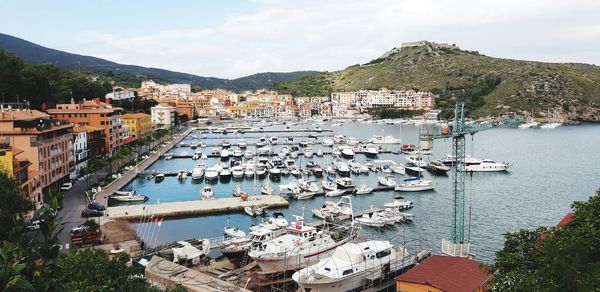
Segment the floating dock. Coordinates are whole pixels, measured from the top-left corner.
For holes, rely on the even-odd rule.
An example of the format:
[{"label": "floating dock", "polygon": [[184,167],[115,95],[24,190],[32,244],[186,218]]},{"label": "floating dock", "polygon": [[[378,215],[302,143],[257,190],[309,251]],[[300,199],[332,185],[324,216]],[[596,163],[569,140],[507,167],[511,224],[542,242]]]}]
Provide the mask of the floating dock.
[{"label": "floating dock", "polygon": [[114,219],[138,220],[145,215],[152,214],[166,218],[186,217],[227,213],[236,212],[243,212],[245,207],[259,206],[263,206],[267,208],[279,208],[288,207],[289,202],[281,197],[276,195],[261,195],[259,196],[249,196],[247,202],[238,197],[215,199],[190,201],[170,202],[157,204],[137,205],[132,205],[108,207],[106,212],[108,217]]}]

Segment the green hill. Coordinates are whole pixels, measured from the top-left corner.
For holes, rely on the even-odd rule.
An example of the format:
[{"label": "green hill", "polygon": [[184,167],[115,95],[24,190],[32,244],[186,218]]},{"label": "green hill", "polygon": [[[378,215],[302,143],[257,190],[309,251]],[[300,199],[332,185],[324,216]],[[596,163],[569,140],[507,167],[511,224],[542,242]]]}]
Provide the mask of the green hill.
[{"label": "green hill", "polygon": [[548,108],[555,109],[558,115],[566,120],[600,121],[600,66],[568,63],[548,63],[495,58],[482,55],[477,52],[439,48],[430,44],[424,46],[395,49],[365,64],[351,66],[343,70],[306,77],[276,85],[277,89],[297,95],[328,94],[332,91],[351,91],[363,89],[377,89],[383,87],[391,89],[411,89],[434,92],[438,95],[437,106],[441,109],[448,109],[457,101],[464,100],[472,116],[495,116],[511,113],[529,113],[533,110],[535,117],[543,117]]}]

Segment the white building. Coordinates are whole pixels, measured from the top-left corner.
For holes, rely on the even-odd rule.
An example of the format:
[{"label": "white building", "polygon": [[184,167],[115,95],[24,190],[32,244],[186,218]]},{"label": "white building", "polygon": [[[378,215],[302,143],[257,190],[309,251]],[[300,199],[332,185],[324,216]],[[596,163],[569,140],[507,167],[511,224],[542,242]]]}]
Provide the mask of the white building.
[{"label": "white building", "polygon": [[405,109],[424,109],[429,110],[435,108],[435,95],[429,92],[419,92],[411,90],[389,90],[385,88],[382,88],[378,90],[362,90],[354,92],[336,92],[332,93],[332,101],[340,105],[345,105],[349,107],[367,108],[380,107],[395,107]]},{"label": "white building", "polygon": [[75,179],[82,175],[81,171],[87,166],[87,162],[89,158],[88,154],[87,139],[87,131],[77,131],[76,127],[73,133],[73,155],[75,164],[71,171],[70,175],[70,179]]},{"label": "white building", "polygon": [[176,108],[172,106],[161,104],[158,105],[151,108],[151,117],[152,123],[156,129],[168,129],[174,127],[175,123],[175,116]]}]

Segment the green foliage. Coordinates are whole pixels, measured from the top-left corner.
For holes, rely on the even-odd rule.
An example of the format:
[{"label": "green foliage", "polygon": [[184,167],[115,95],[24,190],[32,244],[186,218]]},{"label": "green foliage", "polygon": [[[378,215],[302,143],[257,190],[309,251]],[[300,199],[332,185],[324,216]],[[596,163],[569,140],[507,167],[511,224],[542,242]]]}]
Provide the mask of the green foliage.
[{"label": "green foliage", "polygon": [[0,225],[0,241],[8,239],[9,234],[17,223],[16,216],[21,213],[31,209],[31,203],[22,197],[19,191],[18,185],[14,180],[7,176],[4,172],[0,171],[0,196],[0,222],[3,222]]},{"label": "green foliage", "polygon": [[291,94],[293,96],[327,96],[331,95],[332,89],[332,85],[331,80],[327,74],[323,73],[318,75],[304,76],[295,80],[283,83],[274,83],[273,88],[277,91],[283,93]]},{"label": "green foliage", "polygon": [[141,99],[137,96],[132,99],[126,100],[112,100],[111,103],[112,105],[123,108],[126,112],[141,113],[151,114],[151,107],[155,106],[159,103],[153,99]]},{"label": "green foliage", "polygon": [[405,118],[423,114],[425,110],[408,110],[396,108],[375,108],[369,110],[369,114],[376,118],[383,119]]},{"label": "green foliage", "polygon": [[72,98],[79,100],[86,98],[100,97],[105,95],[111,88],[110,84],[93,81],[90,77],[85,74],[80,74],[70,71],[62,70],[52,64],[34,65],[24,64],[21,60],[8,53],[0,49],[0,89],[4,95],[4,101],[9,102],[16,102],[18,97],[21,102],[28,100],[32,108],[40,109],[43,103],[50,105],[58,103],[67,102]]},{"label": "green foliage", "polygon": [[57,266],[58,270],[54,275],[67,291],[144,291],[148,289],[148,285],[142,276],[144,271],[134,266],[128,266],[129,257],[123,253],[109,257],[104,251],[89,249],[84,250],[76,250],[60,258]]},{"label": "green foliage", "polygon": [[505,234],[505,240],[504,248],[496,253],[496,261],[491,269],[494,273],[493,284],[493,290],[498,291],[591,291],[600,288],[600,191],[586,202],[573,202],[574,214],[573,221],[561,228],[539,228],[533,231],[527,230]]}]

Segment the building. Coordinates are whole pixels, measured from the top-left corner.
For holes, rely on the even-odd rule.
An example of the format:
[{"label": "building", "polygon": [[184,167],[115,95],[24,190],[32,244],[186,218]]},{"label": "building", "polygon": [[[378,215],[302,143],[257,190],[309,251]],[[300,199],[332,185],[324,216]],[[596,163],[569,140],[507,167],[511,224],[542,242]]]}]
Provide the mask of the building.
[{"label": "building", "polygon": [[86,136],[87,142],[86,144],[88,152],[88,157],[92,158],[93,157],[100,157],[106,154],[104,145],[105,137],[105,132],[103,128],[88,126],[76,126],[73,128],[73,132],[77,132],[84,131],[86,132]]},{"label": "building", "polygon": [[156,129],[167,129],[171,128],[175,126],[175,118],[176,108],[172,106],[163,104],[158,105],[151,108],[151,119],[152,123]]},{"label": "building", "polygon": [[389,90],[385,88],[382,88],[378,90],[362,90],[354,92],[333,92],[331,96],[332,102],[350,107],[361,108],[392,107],[410,110],[432,110],[435,106],[435,94],[428,92],[420,92],[412,90]]},{"label": "building", "polygon": [[439,292],[443,291],[452,292],[475,291],[480,292],[487,291],[489,286],[492,275],[488,273],[480,266],[480,262],[466,257],[457,257],[437,255],[433,255],[415,267],[400,276],[396,277],[396,291],[409,292]]},{"label": "building", "polygon": [[47,111],[54,119],[68,121],[74,125],[98,127],[104,129],[105,133],[105,153],[113,153],[117,148],[123,145],[123,141],[127,136],[127,130],[123,127],[121,114],[124,110],[119,107],[114,107],[108,103],[104,103],[97,98],[93,100],[84,100],[79,103],[74,103],[73,101],[69,104],[57,104],[56,109],[48,109]]},{"label": "building", "polygon": [[71,170],[70,178],[75,179],[84,173],[82,170],[87,166],[87,160],[89,159],[87,141],[87,132],[76,127],[73,130],[73,148],[74,166]]},{"label": "building", "polygon": [[[0,144],[0,171],[5,173],[7,176],[16,180],[23,197],[29,200],[37,210],[43,205],[42,196],[41,185],[40,185],[38,173],[29,168],[33,164],[28,160],[24,158],[19,159],[18,156],[22,156],[23,151],[4,143]],[[33,214],[25,214],[29,216]]]},{"label": "building", "polygon": [[123,122],[123,126],[127,128],[129,135],[129,139],[127,140],[133,141],[147,137],[149,137],[152,133],[152,120],[150,115],[143,113],[133,113],[122,115]]},{"label": "building", "polygon": [[[56,186],[68,179],[70,168],[74,160],[73,156],[72,133],[73,125],[52,120],[48,114],[36,110],[22,109],[13,109],[1,107],[0,112],[0,144],[19,150],[15,157],[21,161],[28,160],[31,164],[28,169],[29,178],[39,177],[39,184],[44,193],[50,186]],[[41,204],[43,198],[39,197],[34,203]]]}]

